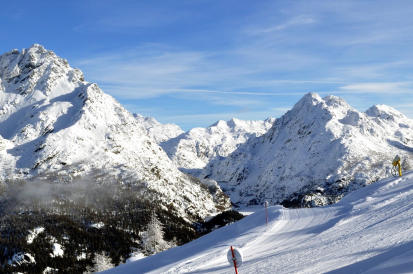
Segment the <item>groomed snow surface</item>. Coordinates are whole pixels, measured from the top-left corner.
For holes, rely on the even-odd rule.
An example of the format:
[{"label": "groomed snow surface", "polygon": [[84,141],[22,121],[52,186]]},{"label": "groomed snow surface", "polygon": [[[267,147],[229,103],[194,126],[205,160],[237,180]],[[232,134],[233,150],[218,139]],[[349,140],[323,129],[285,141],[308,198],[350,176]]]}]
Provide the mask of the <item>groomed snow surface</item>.
[{"label": "groomed snow surface", "polygon": [[269,207],[269,226],[265,225],[265,213],[264,208],[236,223],[222,228],[183,246],[173,248],[169,250],[131,263],[125,264],[104,272],[108,274],[151,273],[235,273],[227,260],[226,255],[231,245],[240,249],[243,254],[244,262],[238,274],[268,273],[413,273],[413,172],[406,172],[402,178],[395,177],[387,178],[349,194],[336,204],[328,206],[315,208],[287,209],[280,206]]}]

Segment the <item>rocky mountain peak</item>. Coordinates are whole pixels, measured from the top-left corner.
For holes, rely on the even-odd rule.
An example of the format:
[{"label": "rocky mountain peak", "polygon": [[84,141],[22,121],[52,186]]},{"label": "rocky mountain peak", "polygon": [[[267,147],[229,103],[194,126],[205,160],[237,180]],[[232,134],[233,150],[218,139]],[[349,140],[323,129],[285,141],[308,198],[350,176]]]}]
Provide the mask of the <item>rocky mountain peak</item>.
[{"label": "rocky mountain peak", "polygon": [[222,128],[228,128],[228,125],[226,121],[220,120],[216,122],[208,127],[209,128],[217,128],[215,127]]},{"label": "rocky mountain peak", "polygon": [[343,107],[347,108],[351,108],[344,99],[333,95],[328,95],[324,97],[323,100],[327,105],[333,108]]},{"label": "rocky mountain peak", "polygon": [[228,127],[233,128],[233,129],[237,126],[242,123],[242,121],[236,118],[233,118],[228,121],[227,122]]},{"label": "rocky mountain peak", "polygon": [[386,105],[375,105],[365,111],[366,114],[371,117],[378,118],[382,120],[389,120],[402,119],[406,119],[407,117],[403,115],[403,114],[391,107]]},{"label": "rocky mountain peak", "polygon": [[323,101],[321,97],[317,94],[313,92],[311,92],[306,94],[295,104],[296,105],[292,108],[300,108],[317,105],[319,103]]},{"label": "rocky mountain peak", "polygon": [[[197,181],[180,172],[169,159],[165,153],[149,135],[145,127],[114,98],[104,93],[96,84],[85,82],[80,70],[71,68],[66,60],[39,45],[34,45],[20,52],[14,50],[0,56],[0,135],[8,141],[3,142],[7,149],[0,150],[0,178],[30,178],[48,173],[55,173],[61,176],[88,176],[92,173],[105,173],[104,177],[122,180],[123,184],[137,185],[157,193],[159,199],[166,205],[172,205],[179,216],[188,216],[188,213],[203,216],[219,211],[215,206],[214,197]],[[146,119],[152,126],[159,124],[155,119]],[[229,207],[229,199],[223,199],[224,205],[221,209]]]},{"label": "rocky mountain peak", "polygon": [[83,75],[81,71],[77,69],[72,69],[69,65],[66,59],[60,58],[52,51],[44,49],[41,45],[35,44],[27,49],[23,49],[22,51],[14,50],[0,56],[0,77],[3,88],[14,93],[25,96],[32,94],[35,100],[42,96],[49,96],[53,88],[58,85],[63,78],[67,77],[71,83],[75,84],[84,81]]},{"label": "rocky mountain peak", "polygon": [[413,153],[413,121],[407,118],[388,106],[375,106],[363,113],[356,110],[347,104],[343,99],[333,96],[327,96],[323,99],[312,92],[304,96],[293,108],[277,120],[269,131],[262,136],[248,141],[242,144],[224,159],[216,159],[209,162],[201,176],[228,183],[227,189],[233,189],[232,201],[247,204],[262,203],[264,198],[272,200],[275,204],[284,202],[289,203],[296,199],[297,206],[322,205],[334,202],[342,195],[390,175],[391,161],[396,154],[403,155],[405,169],[411,169]]}]

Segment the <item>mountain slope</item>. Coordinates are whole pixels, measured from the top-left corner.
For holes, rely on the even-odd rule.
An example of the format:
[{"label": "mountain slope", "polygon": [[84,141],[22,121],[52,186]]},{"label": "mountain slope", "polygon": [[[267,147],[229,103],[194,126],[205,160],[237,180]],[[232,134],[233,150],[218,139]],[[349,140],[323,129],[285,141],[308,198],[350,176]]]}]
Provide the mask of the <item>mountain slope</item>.
[{"label": "mountain slope", "polygon": [[[96,84],[85,82],[80,70],[71,68],[65,59],[58,57],[51,51],[46,50],[41,46],[36,44],[26,50],[14,50],[0,56],[0,134],[5,140],[5,145],[0,153],[2,169],[0,173],[3,177],[11,175],[22,178],[54,172],[60,175],[75,176],[97,171],[104,172],[106,178],[111,177],[119,179],[124,184],[140,185],[155,191],[160,195],[159,199],[165,204],[171,204],[181,217],[190,214],[204,216],[217,211],[213,198],[206,187],[178,171],[162,149],[149,136],[141,124],[112,97],[102,92]],[[229,208],[229,200],[218,206]]]},{"label": "mountain slope", "polygon": [[185,170],[196,169],[202,169],[212,159],[217,156],[221,156],[225,157],[237,148],[242,143],[252,136],[259,136],[265,133],[272,125],[275,119],[269,118],[264,121],[245,121],[234,118],[226,122],[221,120],[212,125],[207,128],[194,128],[187,132],[160,144],[174,163],[180,168]]},{"label": "mountain slope", "polygon": [[259,137],[250,139],[226,158],[211,161],[200,176],[220,181],[234,203],[249,204],[262,203],[266,198],[274,204],[282,203],[287,206],[317,206],[336,202],[345,194],[390,175],[391,162],[397,153],[402,157],[404,170],[412,169],[411,158],[413,150],[413,121],[388,106],[374,106],[362,114],[348,105],[343,99],[333,96],[327,96],[322,100],[317,94],[308,93],[293,108],[275,122],[273,127],[265,134]]},{"label": "mountain slope", "polygon": [[133,114],[133,115],[143,126],[148,132],[148,133],[158,144],[162,142],[168,141],[169,139],[174,138],[185,132],[177,125],[173,124],[164,124],[160,123],[157,121],[152,117],[145,117],[139,114]]},{"label": "mountain slope", "polygon": [[279,206],[268,207],[269,221],[268,228],[265,224],[265,211],[261,210],[236,223],[219,229],[188,244],[130,263],[114,268],[102,273],[113,274],[146,273],[234,273],[234,268],[227,262],[227,253],[231,245],[242,250],[244,261],[239,269],[239,273],[370,273],[411,273],[413,269],[413,235],[412,231],[413,205],[413,172],[408,172],[401,179],[391,177],[353,192],[336,204],[318,208],[286,209]]}]

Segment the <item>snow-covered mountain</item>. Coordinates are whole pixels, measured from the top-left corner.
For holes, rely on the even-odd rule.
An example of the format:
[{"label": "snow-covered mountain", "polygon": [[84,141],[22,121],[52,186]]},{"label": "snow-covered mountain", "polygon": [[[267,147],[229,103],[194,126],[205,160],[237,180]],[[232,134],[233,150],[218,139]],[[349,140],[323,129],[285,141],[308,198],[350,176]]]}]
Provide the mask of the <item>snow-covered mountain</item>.
[{"label": "snow-covered mountain", "polygon": [[384,105],[375,105],[363,113],[352,108],[343,99],[333,96],[327,96],[323,99],[314,93],[308,93],[293,108],[275,122],[273,127],[265,134],[259,137],[251,138],[226,158],[215,159],[203,170],[202,177],[213,179],[219,182],[234,203],[249,204],[262,203],[266,198],[273,204],[282,203],[287,206],[316,206],[328,204],[338,201],[345,194],[390,175],[393,159],[397,154],[401,156],[404,171],[412,168],[413,138],[413,121],[392,108]]},{"label": "snow-covered mountain", "polygon": [[182,217],[190,213],[204,216],[217,211],[216,205],[226,209],[231,205],[228,199],[223,199],[225,204],[215,205],[213,197],[204,186],[177,170],[166,154],[148,134],[144,127],[112,97],[102,92],[97,84],[85,82],[81,70],[71,68],[66,60],[36,44],[21,51],[13,50],[0,56],[0,134],[2,138],[0,142],[0,176],[4,178],[33,176],[53,172],[62,175],[79,175],[98,170],[122,180],[124,184],[137,184],[157,192],[164,204],[172,204]]},{"label": "snow-covered mountain", "polygon": [[119,266],[102,273],[108,274],[157,273],[171,274],[190,273],[235,273],[233,267],[227,262],[227,253],[232,245],[243,253],[243,264],[238,269],[238,273],[258,274],[267,273],[333,273],[337,274],[360,273],[413,273],[413,235],[412,230],[413,208],[413,173],[409,172],[401,178],[388,178],[350,194],[338,203],[330,206],[315,208],[287,209],[280,206],[268,207],[268,227],[266,225],[264,208],[233,224],[223,227],[185,245],[130,263]]},{"label": "snow-covered mountain", "polygon": [[158,144],[162,142],[168,141],[169,139],[174,138],[185,132],[177,125],[173,124],[163,124],[159,122],[152,117],[145,117],[139,114],[133,114],[137,121],[139,121],[148,132],[148,133]]},{"label": "snow-covered mountain", "polygon": [[259,136],[265,133],[271,127],[275,120],[273,117],[263,121],[245,121],[234,118],[226,122],[221,120],[212,125],[207,128],[196,128],[192,129],[187,132],[160,144],[174,163],[180,168],[184,170],[197,169],[202,169],[212,159],[217,156],[226,156],[236,149],[240,144],[245,142],[249,138],[253,136]]}]

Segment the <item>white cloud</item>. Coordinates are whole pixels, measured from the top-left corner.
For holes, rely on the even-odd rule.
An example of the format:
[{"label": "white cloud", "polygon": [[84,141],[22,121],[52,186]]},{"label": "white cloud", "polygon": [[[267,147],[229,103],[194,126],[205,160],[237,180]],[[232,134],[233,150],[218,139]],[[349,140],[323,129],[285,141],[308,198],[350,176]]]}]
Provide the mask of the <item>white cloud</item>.
[{"label": "white cloud", "polygon": [[287,29],[295,26],[306,25],[312,24],[316,22],[316,20],[308,16],[304,15],[298,15],[300,16],[295,16],[284,22],[275,26],[258,29],[247,30],[246,32],[248,33],[257,35],[258,34],[264,34]]},{"label": "white cloud", "polygon": [[413,108],[413,103],[408,103],[410,104],[405,104],[395,105],[394,108]]},{"label": "white cloud", "polygon": [[[412,78],[406,73],[412,69],[409,56],[413,56],[413,49],[408,46],[413,39],[406,35],[412,30],[411,9],[400,2],[394,3],[379,0],[373,4],[367,1],[348,1],[308,2],[299,0],[293,4],[281,4],[277,1],[254,5],[245,18],[228,17],[228,23],[215,28],[200,28],[199,32],[181,33],[180,39],[160,40],[160,44],[148,44],[119,52],[105,53],[83,61],[77,66],[84,71],[86,80],[98,82],[103,90],[118,98],[127,99],[143,99],[159,97],[166,95],[176,98],[204,101],[206,107],[221,113],[198,116],[170,116],[185,122],[190,120],[197,124],[198,119],[213,122],[218,119],[227,119],[225,106],[251,110],[241,112],[247,118],[257,114],[256,107],[261,104],[266,113],[275,112],[272,106],[278,106],[278,113],[287,109],[283,104],[294,104],[297,98],[311,91],[321,94],[342,94],[348,98],[356,97],[353,102],[364,101],[362,105],[373,105],[397,93],[412,93]],[[143,16],[141,21],[126,20],[119,25],[110,18],[98,23],[111,27],[120,28],[161,25],[157,20],[151,21]],[[167,22],[183,21],[168,17]],[[365,94],[362,101],[359,94]]]},{"label": "white cloud", "polygon": [[[76,64],[84,73],[88,81],[97,82],[104,91],[118,98],[153,98],[166,94],[193,93],[197,94],[204,93],[210,93],[236,95],[275,96],[303,95],[303,92],[282,92],[282,90],[274,90],[274,92],[262,92],[258,87],[272,87],[281,84],[297,84],[310,83],[315,84],[334,83],[330,81],[284,80],[257,80],[257,75],[273,70],[297,69],[304,63],[310,64],[317,61],[292,54],[272,54],[268,56],[261,49],[261,53],[256,53],[256,49],[248,49],[244,48],[237,51],[221,53],[193,52],[157,44],[152,44],[136,48],[132,50],[108,53],[82,60],[78,60]],[[276,65],[272,65],[265,60],[271,58]],[[244,60],[241,65],[238,60]]]},{"label": "white cloud", "polygon": [[412,83],[410,82],[396,82],[394,83],[364,83],[352,84],[340,87],[340,89],[346,92],[353,93],[393,93],[391,94],[400,93],[413,93]]}]

